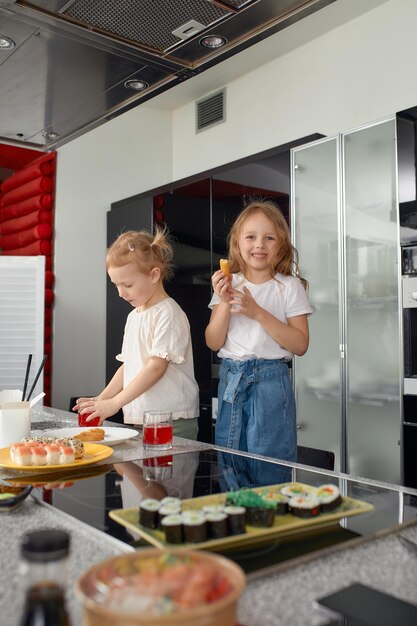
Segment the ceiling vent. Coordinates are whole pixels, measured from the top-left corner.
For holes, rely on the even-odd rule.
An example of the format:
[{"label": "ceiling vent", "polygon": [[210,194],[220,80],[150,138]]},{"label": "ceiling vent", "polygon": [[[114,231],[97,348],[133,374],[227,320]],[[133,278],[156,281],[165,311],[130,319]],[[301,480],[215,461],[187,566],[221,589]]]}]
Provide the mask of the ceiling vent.
[{"label": "ceiling vent", "polygon": [[199,132],[214,125],[225,121],[225,89],[195,103],[196,104],[196,131]]}]

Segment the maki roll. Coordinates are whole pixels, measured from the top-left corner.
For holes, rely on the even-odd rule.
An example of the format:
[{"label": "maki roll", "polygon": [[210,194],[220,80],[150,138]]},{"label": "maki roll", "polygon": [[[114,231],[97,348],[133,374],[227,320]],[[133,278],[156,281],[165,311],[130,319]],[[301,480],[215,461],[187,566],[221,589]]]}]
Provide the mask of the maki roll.
[{"label": "maki roll", "polygon": [[208,533],[211,538],[216,539],[227,537],[229,533],[228,524],[228,517],[226,513],[222,512],[213,512],[211,513],[207,513],[206,518],[208,526]]},{"label": "maki roll", "polygon": [[290,499],[289,504],[289,509],[292,514],[296,516],[304,518],[313,517],[319,515],[320,511],[320,503],[317,497],[313,495],[307,497],[297,496]]},{"label": "maki roll", "polygon": [[158,525],[158,510],[161,503],[157,500],[152,498],[149,498],[142,500],[139,506],[139,524],[148,528],[155,529]]},{"label": "maki roll", "polygon": [[275,512],[276,515],[283,515],[287,514],[289,510],[288,507],[289,498],[281,493],[275,492],[266,491],[261,493],[261,497],[267,502],[274,502],[276,507]]},{"label": "maki roll", "polygon": [[241,490],[236,492],[232,492],[227,495],[227,502],[231,502],[238,506],[246,507],[246,523],[252,526],[259,527],[271,527],[274,522],[276,507],[276,503],[263,499],[257,492],[246,489]]},{"label": "maki roll", "polygon": [[179,514],[172,514],[164,517],[161,522],[161,526],[163,530],[165,535],[165,539],[166,543],[173,544],[179,544],[183,542],[183,533],[182,516]]},{"label": "maki roll", "polygon": [[202,508],[203,512],[207,515],[213,513],[223,513],[224,511],[224,505],[222,504],[219,504],[215,505],[204,505]]},{"label": "maki roll", "polygon": [[205,514],[200,510],[191,510],[181,513],[183,528],[185,542],[192,543],[197,543],[206,541],[207,537],[207,524]]},{"label": "maki roll", "polygon": [[231,505],[225,507],[224,512],[227,514],[229,531],[231,535],[235,535],[242,534],[246,532],[246,511],[245,507],[239,506]]},{"label": "maki roll", "polygon": [[[160,505],[158,511],[158,518],[159,526],[163,525],[162,524],[162,520],[167,516],[173,515],[177,515],[181,513],[181,503],[179,499],[178,502],[167,502],[163,505],[163,501],[160,501]],[[172,500],[177,500],[173,498]]]},{"label": "maki roll", "polygon": [[290,498],[297,497],[305,497],[309,495],[308,489],[303,485],[296,483],[291,483],[281,488],[280,492],[281,494]]},{"label": "maki roll", "polygon": [[248,507],[246,510],[246,521],[248,525],[255,527],[272,527],[274,523],[275,519],[276,507],[275,503],[265,503],[265,506]]},{"label": "maki roll", "polygon": [[160,505],[161,507],[165,505],[177,505],[178,508],[181,508],[181,499],[177,497],[166,496],[160,500]]},{"label": "maki roll", "polygon": [[320,504],[321,511],[324,512],[329,511],[334,509],[342,503],[342,497],[340,491],[338,487],[332,484],[326,484],[320,485],[317,489],[316,494]]}]

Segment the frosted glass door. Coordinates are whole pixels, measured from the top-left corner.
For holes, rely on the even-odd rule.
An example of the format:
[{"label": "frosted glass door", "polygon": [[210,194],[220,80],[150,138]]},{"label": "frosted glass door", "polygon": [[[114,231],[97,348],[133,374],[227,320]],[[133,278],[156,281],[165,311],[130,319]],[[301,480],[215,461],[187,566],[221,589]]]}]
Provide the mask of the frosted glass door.
[{"label": "frosted glass door", "polygon": [[343,135],[345,236],[346,256],[346,293],[347,399],[347,447],[348,471],[353,474],[400,483],[400,409],[399,376],[400,350],[399,342],[398,261],[399,246],[397,220],[395,138],[395,121],[389,120],[373,126]]},{"label": "frosted glass door", "polygon": [[332,138],[310,144],[292,151],[292,230],[294,243],[299,252],[301,273],[309,282],[309,300],[315,311],[309,318],[310,334],[310,344],[308,352],[302,357],[295,357],[294,378],[297,407],[298,444],[335,451],[336,458],[335,469],[339,469],[341,426],[341,403],[339,333],[339,297],[338,170],[339,138]]}]

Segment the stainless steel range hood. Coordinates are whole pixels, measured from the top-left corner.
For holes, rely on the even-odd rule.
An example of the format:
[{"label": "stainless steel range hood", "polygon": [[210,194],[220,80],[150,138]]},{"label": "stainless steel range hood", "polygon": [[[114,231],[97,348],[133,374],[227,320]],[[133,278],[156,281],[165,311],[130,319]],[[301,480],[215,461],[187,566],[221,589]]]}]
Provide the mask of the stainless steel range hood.
[{"label": "stainless steel range hood", "polygon": [[[21,0],[0,0],[0,141],[44,149],[52,149],[134,107],[181,82],[187,80],[255,43],[335,1],[330,0]],[[221,48],[203,47],[202,39],[212,35],[226,42]],[[1,36],[11,40],[14,47],[9,49],[2,44]],[[135,91],[130,81],[136,81],[133,85],[144,87],[142,91]]]}]

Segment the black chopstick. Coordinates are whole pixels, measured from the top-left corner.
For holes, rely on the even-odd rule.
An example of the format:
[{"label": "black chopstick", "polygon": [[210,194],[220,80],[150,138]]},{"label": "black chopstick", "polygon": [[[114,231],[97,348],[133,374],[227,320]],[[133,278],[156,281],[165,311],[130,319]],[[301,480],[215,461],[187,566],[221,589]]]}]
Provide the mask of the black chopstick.
[{"label": "black chopstick", "polygon": [[34,381],[26,399],[28,401],[29,401],[37,382],[42,371],[46,360],[47,359],[47,355],[44,355],[42,362],[35,377]]},{"label": "black chopstick", "polygon": [[25,395],[27,387],[30,370],[32,358],[32,354],[29,354],[28,357],[26,371],[25,377],[23,390],[22,395],[22,401],[26,400],[25,399]]}]

